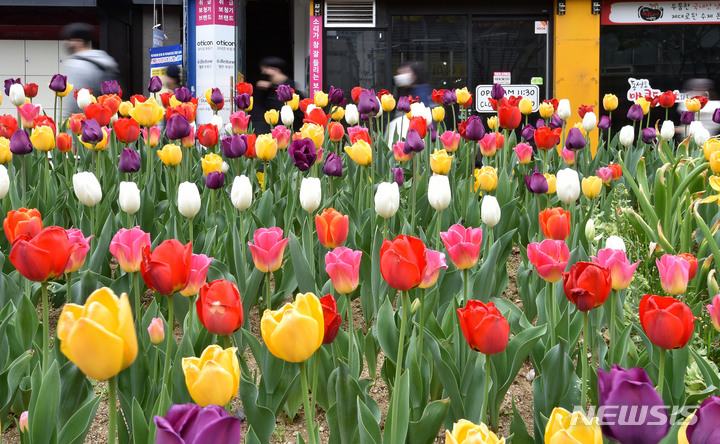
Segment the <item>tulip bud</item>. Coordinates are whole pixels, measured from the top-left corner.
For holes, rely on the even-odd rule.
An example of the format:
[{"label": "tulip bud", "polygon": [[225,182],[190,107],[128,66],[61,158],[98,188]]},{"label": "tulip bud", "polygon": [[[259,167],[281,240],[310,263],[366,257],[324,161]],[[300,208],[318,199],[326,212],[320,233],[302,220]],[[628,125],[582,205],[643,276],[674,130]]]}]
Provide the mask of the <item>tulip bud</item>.
[{"label": "tulip bud", "polygon": [[6,168],[4,165],[0,165],[0,199],[4,198],[7,194],[9,189],[9,176]]},{"label": "tulip bud", "polygon": [[588,242],[592,243],[595,236],[595,224],[593,219],[589,219],[586,224],[585,227],[585,236]]},{"label": "tulip bud", "polygon": [[381,182],[378,186],[374,199],[375,203],[375,209],[376,213],[385,219],[392,217],[397,211],[399,207],[399,188],[396,182],[389,183],[387,182]]},{"label": "tulip bud", "polygon": [[301,205],[306,212],[311,213],[317,210],[321,202],[322,195],[321,190],[321,183],[319,178],[311,177],[303,178],[300,189],[300,201]]},{"label": "tulip bud", "polygon": [[188,182],[184,182],[179,185],[178,194],[178,210],[184,217],[192,218],[199,212],[201,205],[200,195],[197,187],[194,183]]},{"label": "tulip bud", "polygon": [[25,411],[21,413],[19,421],[19,426],[20,432],[24,434],[29,432],[29,424],[28,411]]},{"label": "tulip bud", "polygon": [[499,222],[501,215],[501,209],[498,202],[496,197],[489,195],[483,197],[481,205],[481,218],[483,222],[487,225],[492,228]]},{"label": "tulip bud", "polygon": [[120,183],[119,190],[119,196],[118,200],[121,210],[131,215],[138,211],[140,207],[141,201],[139,188],[135,182],[130,182],[124,181]]},{"label": "tulip bud", "polygon": [[92,207],[100,201],[102,197],[102,192],[100,184],[95,175],[91,172],[81,172],[73,175],[73,186],[76,196],[80,202],[87,206]]},{"label": "tulip bud", "polygon": [[582,121],[582,125],[583,129],[587,132],[594,130],[597,124],[597,117],[594,112],[587,112],[584,116]]},{"label": "tulip bud", "polygon": [[233,183],[231,191],[231,200],[234,207],[240,211],[243,211],[249,207],[252,203],[253,196],[252,189],[252,185],[248,177],[244,175],[236,176]]},{"label": "tulip bud", "polygon": [[520,112],[524,115],[528,115],[532,113],[532,102],[529,98],[525,97],[520,100],[520,101],[518,105]]},{"label": "tulip bud", "polygon": [[661,127],[660,134],[662,139],[665,140],[670,140],[674,137],[675,131],[674,123],[670,120],[665,120],[667,121],[664,121]]},{"label": "tulip bud", "polygon": [[449,206],[451,199],[451,190],[448,177],[444,175],[434,175],[430,177],[428,188],[428,200],[431,206],[437,211],[441,211],[445,209]]},{"label": "tulip bud", "polygon": [[147,329],[151,342],[156,345],[162,343],[165,337],[164,326],[163,322],[161,318],[153,318],[150,324]]},{"label": "tulip bud", "polygon": [[224,161],[223,160],[221,168],[221,172],[225,174],[228,172],[230,167],[228,163]]},{"label": "tulip bud", "polygon": [[357,124],[359,120],[359,115],[356,104],[348,104],[345,108],[345,119],[348,125],[353,126]]},{"label": "tulip bud", "polygon": [[605,249],[611,249],[620,250],[624,252],[626,251],[626,247],[624,241],[620,236],[612,235],[608,237],[605,243]]},{"label": "tulip bud", "polygon": [[87,88],[83,88],[78,91],[77,98],[77,103],[79,108],[83,109],[92,102],[92,96],[90,90],[86,89]]},{"label": "tulip bud", "polygon": [[557,172],[556,187],[556,192],[559,200],[568,205],[573,204],[579,197],[581,189],[578,173],[574,169],[566,168]]},{"label": "tulip bud", "polygon": [[708,293],[711,294],[716,294],[720,293],[720,289],[718,285],[718,283],[715,277],[716,269],[715,271],[714,269],[709,272],[707,277]]},{"label": "tulip bud", "polygon": [[9,95],[11,103],[15,106],[18,107],[24,104],[26,98],[24,90],[23,85],[18,83],[14,83],[10,88]]},{"label": "tulip bud", "polygon": [[621,145],[627,147],[633,144],[634,138],[634,131],[633,126],[627,125],[622,127],[619,136],[619,141]]},{"label": "tulip bud", "polygon": [[286,127],[291,128],[294,122],[294,115],[293,111],[289,105],[283,105],[280,112],[281,121]]},{"label": "tulip bud", "polygon": [[558,116],[563,120],[567,120],[571,115],[572,111],[571,110],[570,103],[568,99],[561,99],[559,102],[557,112]]},{"label": "tulip bud", "polygon": [[710,135],[709,131],[700,124],[696,129],[693,135],[693,139],[697,146],[701,146],[710,139]]},{"label": "tulip bud", "polygon": [[415,314],[420,306],[420,300],[419,298],[415,298],[412,302],[411,304],[411,308],[410,313],[411,315]]}]

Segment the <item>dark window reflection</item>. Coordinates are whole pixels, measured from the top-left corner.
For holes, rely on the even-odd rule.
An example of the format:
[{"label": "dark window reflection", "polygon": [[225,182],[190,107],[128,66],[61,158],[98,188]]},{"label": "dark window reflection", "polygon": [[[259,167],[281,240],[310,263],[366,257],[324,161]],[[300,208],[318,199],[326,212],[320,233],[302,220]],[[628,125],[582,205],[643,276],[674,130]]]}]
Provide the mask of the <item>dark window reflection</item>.
[{"label": "dark window reflection", "polygon": [[325,73],[324,90],[328,90],[330,85],[344,90],[348,99],[350,90],[357,85],[366,88],[388,88],[387,79],[386,42],[384,30],[362,30],[328,29],[326,33],[325,48]]}]

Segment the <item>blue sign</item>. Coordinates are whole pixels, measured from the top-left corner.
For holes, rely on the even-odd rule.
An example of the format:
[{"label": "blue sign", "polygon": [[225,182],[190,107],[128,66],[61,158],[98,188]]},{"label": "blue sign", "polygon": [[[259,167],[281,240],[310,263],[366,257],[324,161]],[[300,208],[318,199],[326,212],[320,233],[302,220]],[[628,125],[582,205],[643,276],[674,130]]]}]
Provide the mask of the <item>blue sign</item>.
[{"label": "blue sign", "polygon": [[156,68],[166,67],[170,65],[182,65],[182,58],[183,50],[182,45],[173,45],[169,46],[165,46],[152,48],[149,48],[151,69]]}]

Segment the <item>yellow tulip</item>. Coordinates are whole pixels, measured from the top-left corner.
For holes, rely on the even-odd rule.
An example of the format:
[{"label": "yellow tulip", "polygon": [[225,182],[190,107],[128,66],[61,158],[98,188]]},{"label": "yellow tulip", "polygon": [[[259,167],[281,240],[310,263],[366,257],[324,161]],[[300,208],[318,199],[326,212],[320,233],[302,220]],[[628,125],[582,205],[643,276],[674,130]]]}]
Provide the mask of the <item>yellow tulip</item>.
[{"label": "yellow tulip", "polygon": [[437,106],[433,108],[432,109],[432,116],[434,121],[439,122],[444,120],[445,116],[445,110],[443,106]]},{"label": "yellow tulip", "polygon": [[119,114],[124,117],[130,117],[130,113],[133,108],[134,108],[132,102],[128,101],[126,101],[121,103],[118,109]]},{"label": "yellow tulip", "polygon": [[331,116],[333,120],[337,121],[341,120],[344,116],[345,115],[345,111],[343,107],[337,106],[332,108],[332,112]]},{"label": "yellow tulip", "polygon": [[372,148],[365,140],[359,140],[351,146],[345,146],[344,150],[350,157],[354,162],[361,166],[367,166],[371,164],[372,160]]},{"label": "yellow tulip", "polygon": [[60,97],[66,97],[73,89],[73,84],[68,83],[66,84],[66,88],[63,92],[57,93],[55,94]]},{"label": "yellow tulip", "polygon": [[51,127],[47,126],[40,126],[33,129],[30,136],[30,140],[32,144],[37,150],[42,151],[49,151],[55,148],[55,135]]},{"label": "yellow tulip", "polygon": [[588,199],[593,199],[599,196],[602,190],[603,183],[601,179],[597,176],[591,176],[582,179],[581,185],[583,193]]},{"label": "yellow tulip", "polygon": [[542,118],[547,119],[547,118],[551,118],[554,113],[555,113],[555,109],[552,103],[544,102],[539,105],[539,113]]},{"label": "yellow tulip", "polygon": [[144,102],[137,102],[136,104],[130,112],[130,116],[137,121],[140,126],[147,127],[155,126],[164,116],[163,108],[152,97]]},{"label": "yellow tulip", "polygon": [[489,166],[485,166],[474,170],[475,183],[474,186],[474,191],[477,192],[479,187],[482,191],[489,192],[495,190],[497,186],[498,181],[498,177],[495,168]]},{"label": "yellow tulip", "polygon": [[716,176],[711,176],[709,180],[710,185],[712,189],[718,192],[720,192],[720,177]]},{"label": "yellow tulip", "polygon": [[324,141],[324,128],[319,125],[311,123],[306,123],[301,127],[300,131],[302,138],[308,138],[312,139],[315,144],[316,148],[321,147]]},{"label": "yellow tulip", "polygon": [[127,294],[123,293],[119,299],[110,288],[105,287],[94,291],[88,298],[84,306],[73,304],[65,304],[57,324],[57,335],[60,342],[60,351],[88,377],[98,380],[107,380],[132,364],[137,357],[138,347],[132,313]]},{"label": "yellow tulip", "polygon": [[322,91],[317,91],[315,94],[314,98],[314,102],[316,106],[322,108],[328,105],[328,94]]},{"label": "yellow tulip", "polygon": [[498,119],[496,115],[487,118],[487,122],[488,126],[491,131],[496,131],[497,129],[498,123]]},{"label": "yellow tulip", "polygon": [[711,170],[716,174],[720,174],[720,151],[715,151],[711,156],[709,163]]},{"label": "yellow tulip", "polygon": [[105,127],[102,128],[103,134],[103,139],[99,142],[94,144],[84,142],[80,139],[82,144],[87,148],[93,150],[98,151],[102,151],[106,149],[108,140],[109,129]]},{"label": "yellow tulip", "polygon": [[430,164],[431,168],[434,173],[439,174],[445,175],[449,173],[452,163],[452,156],[448,155],[445,149],[438,151],[436,149],[430,158]]},{"label": "yellow tulip", "polygon": [[290,106],[293,111],[297,110],[299,106],[299,95],[297,94],[293,94],[293,96],[291,100],[285,103]]},{"label": "yellow tulip", "polygon": [[263,187],[264,177],[264,173],[262,172],[258,172],[257,171],[256,176],[258,180],[258,184],[259,184],[261,189],[265,189]]},{"label": "yellow tulip", "polygon": [[384,112],[389,112],[395,109],[396,104],[396,100],[394,98],[392,94],[386,94],[381,97],[381,106]]},{"label": "yellow tulip", "polygon": [[255,143],[256,153],[257,157],[263,161],[268,161],[272,159],[276,156],[278,148],[277,140],[272,137],[272,134],[264,134],[257,137],[256,144]]},{"label": "yellow tulip", "polygon": [[201,159],[201,163],[204,175],[207,176],[211,172],[221,172],[222,168],[223,160],[219,155],[213,153],[209,153]]},{"label": "yellow tulip", "polygon": [[174,108],[184,102],[182,102],[176,99],[177,98],[173,95],[172,95],[169,100],[169,107]]},{"label": "yellow tulip", "polygon": [[486,424],[482,423],[478,425],[471,422],[465,419],[462,419],[453,425],[452,432],[446,429],[446,437],[445,444],[505,444],[505,438],[498,438],[496,434],[489,430]]},{"label": "yellow tulip", "polygon": [[171,144],[166,144],[162,149],[156,151],[159,157],[164,164],[168,166],[175,166],[181,163],[182,157],[182,151],[179,145]]},{"label": "yellow tulip", "polygon": [[318,298],[313,293],[297,294],[294,303],[288,303],[278,310],[265,310],[260,325],[263,340],[271,353],[278,358],[286,361],[296,363],[303,362],[310,358],[321,345],[324,337],[324,325],[323,310]]},{"label": "yellow tulip", "polygon": [[278,110],[272,109],[265,112],[264,117],[265,120],[268,125],[272,126],[276,125],[279,119],[279,114]]},{"label": "yellow tulip", "polygon": [[460,105],[464,105],[467,101],[471,99],[471,95],[468,91],[466,87],[458,89],[455,90],[456,94],[457,101]]},{"label": "yellow tulip", "polygon": [[703,150],[706,160],[709,161],[713,153],[720,151],[720,139],[711,138],[706,141],[703,146]]},{"label": "yellow tulip", "polygon": [[182,359],[182,367],[188,392],[193,400],[199,405],[203,407],[213,404],[222,406],[228,404],[238,393],[240,374],[240,369],[235,347],[224,349],[214,344],[207,347],[199,357],[188,357]]},{"label": "yellow tulip", "polygon": [[544,174],[548,184],[548,190],[545,194],[552,194],[556,193],[556,176],[552,174],[548,173]]},{"label": "yellow tulip", "polygon": [[[578,122],[573,126],[578,129],[579,129],[583,136],[584,137],[588,136],[587,135],[587,131],[583,128],[582,123],[583,122]],[[560,148],[560,145],[557,145],[556,148]]]},{"label": "yellow tulip", "polygon": [[250,103],[248,107],[243,110],[247,112],[252,111],[254,104],[254,97],[251,96],[250,99]]},{"label": "yellow tulip", "polygon": [[688,111],[695,113],[699,112],[701,108],[701,104],[699,100],[694,98],[690,98],[685,100],[685,104]]},{"label": "yellow tulip", "polygon": [[532,101],[528,98],[522,98],[519,103],[518,106],[521,113],[525,115],[528,115],[532,113]]},{"label": "yellow tulip", "polygon": [[694,417],[695,413],[694,412],[688,416],[683,423],[678,431],[678,437],[677,444],[689,444],[689,441],[687,437],[687,430],[690,423]]},{"label": "yellow tulip", "polygon": [[635,104],[636,104],[640,105],[643,111],[643,115],[647,115],[648,111],[649,113],[650,105],[651,103],[643,97],[641,97],[635,100]]},{"label": "yellow tulip", "polygon": [[10,150],[9,139],[0,136],[0,164],[4,164],[10,162],[12,159],[12,153]]},{"label": "yellow tulip", "polygon": [[552,412],[545,429],[544,440],[545,444],[603,444],[602,433],[597,418],[593,418],[591,422],[580,412],[576,411],[571,413],[561,407],[556,407]]},{"label": "yellow tulip", "polygon": [[603,98],[603,106],[606,111],[612,111],[618,108],[618,98],[616,95],[612,94],[605,94]]}]

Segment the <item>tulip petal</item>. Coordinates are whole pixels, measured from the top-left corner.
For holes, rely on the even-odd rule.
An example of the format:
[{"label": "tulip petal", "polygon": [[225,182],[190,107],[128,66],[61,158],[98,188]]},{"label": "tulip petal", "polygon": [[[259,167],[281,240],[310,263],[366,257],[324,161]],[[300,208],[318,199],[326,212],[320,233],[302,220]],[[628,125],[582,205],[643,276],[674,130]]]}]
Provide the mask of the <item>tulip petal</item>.
[{"label": "tulip petal", "polygon": [[93,379],[100,380],[106,380],[116,375],[122,370],[124,345],[122,339],[106,329],[101,325],[87,318],[79,318],[62,345],[66,345],[72,360],[84,374]]},{"label": "tulip petal", "polygon": [[[299,313],[295,310],[288,310],[285,314],[283,320],[273,332],[269,342],[273,343],[275,348],[279,353],[278,357],[289,362],[303,362],[309,358],[317,349],[321,345],[324,332],[324,325],[318,324],[317,320],[311,317]],[[302,331],[303,340],[298,340],[298,336]]]}]

